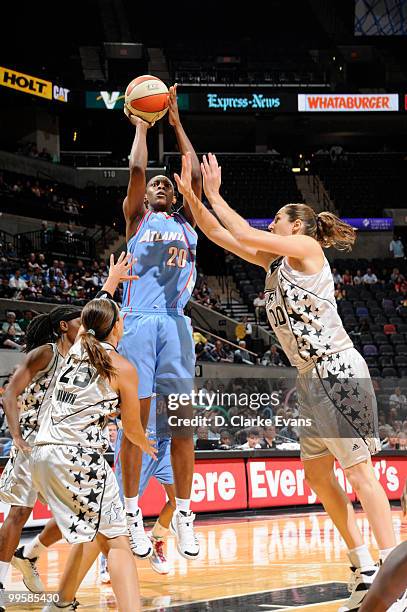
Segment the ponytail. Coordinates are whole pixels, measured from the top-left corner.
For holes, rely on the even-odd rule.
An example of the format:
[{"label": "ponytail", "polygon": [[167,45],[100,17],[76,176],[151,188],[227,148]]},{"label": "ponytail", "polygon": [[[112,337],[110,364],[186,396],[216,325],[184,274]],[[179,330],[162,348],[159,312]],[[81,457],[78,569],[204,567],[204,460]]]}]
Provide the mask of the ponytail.
[{"label": "ponytail", "polygon": [[24,351],[27,353],[36,348],[45,344],[55,342],[61,335],[60,322],[67,321],[80,317],[80,309],[70,306],[61,306],[53,309],[47,314],[38,314],[29,324],[26,331],[26,345]]},{"label": "ponytail", "polygon": [[337,216],[332,213],[323,211],[317,215],[317,239],[324,248],[332,247],[342,251],[350,251],[356,239],[356,230],[348,224],[340,220]]},{"label": "ponytail", "polygon": [[281,210],[286,213],[290,222],[301,220],[304,228],[303,233],[314,238],[320,243],[323,248],[333,247],[339,250],[346,251],[350,251],[356,239],[356,230],[348,224],[340,220],[337,216],[332,213],[324,211],[318,214],[309,206],[305,204],[299,203],[297,204],[287,204]]},{"label": "ponytail", "polygon": [[117,375],[117,370],[114,368],[108,353],[94,335],[85,332],[81,337],[81,345],[83,350],[85,350],[88,356],[90,364],[95,368],[97,372],[101,377],[110,381],[114,377]]},{"label": "ponytail", "polygon": [[113,377],[117,376],[117,371],[114,367],[108,353],[101,344],[110,334],[118,318],[118,309],[115,303],[108,299],[94,299],[87,303],[82,312],[82,325],[86,331],[81,336],[81,347],[87,353],[90,363],[96,370],[101,377],[110,381]]}]

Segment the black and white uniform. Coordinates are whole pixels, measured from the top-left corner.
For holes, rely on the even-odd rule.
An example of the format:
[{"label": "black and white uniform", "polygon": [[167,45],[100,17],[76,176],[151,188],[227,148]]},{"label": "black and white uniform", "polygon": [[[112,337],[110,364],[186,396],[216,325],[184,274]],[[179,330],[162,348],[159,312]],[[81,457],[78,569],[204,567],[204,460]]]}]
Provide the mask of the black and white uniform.
[{"label": "black and white uniform", "polygon": [[[58,376],[50,406],[43,418],[30,459],[34,485],[49,506],[64,537],[70,544],[92,541],[98,532],[109,538],[128,535],[124,510],[120,499],[118,485],[113,472],[103,456],[108,444],[103,432],[109,416],[116,411],[119,401],[118,395],[90,364],[86,352],[82,350],[81,343],[77,342],[70,350]],[[115,350],[110,344],[101,343],[107,351]]]},{"label": "black and white uniform", "polygon": [[[52,395],[59,370],[63,362],[63,357],[58,351],[56,343],[49,343],[52,350],[52,357],[47,367],[38,373],[24,391],[19,398],[19,404],[21,408],[20,425],[22,436],[32,448],[35,443],[37,434],[43,416],[51,402]],[[32,508],[37,500],[37,492],[33,485],[29,459],[29,455],[22,452],[12,445],[9,459],[0,478],[0,500],[7,504]]]},{"label": "black and white uniform", "polygon": [[311,275],[306,275],[290,267],[286,257],[280,257],[272,262],[266,278],[265,292],[267,300],[266,309],[270,323],[291,364],[298,369],[297,392],[300,409],[299,418],[309,419],[311,424],[299,428],[302,459],[311,459],[329,454],[334,455],[345,469],[365,460],[381,449],[377,434],[377,412],[375,395],[367,365],[347,334],[337,311],[332,274],[326,257],[321,272]]}]

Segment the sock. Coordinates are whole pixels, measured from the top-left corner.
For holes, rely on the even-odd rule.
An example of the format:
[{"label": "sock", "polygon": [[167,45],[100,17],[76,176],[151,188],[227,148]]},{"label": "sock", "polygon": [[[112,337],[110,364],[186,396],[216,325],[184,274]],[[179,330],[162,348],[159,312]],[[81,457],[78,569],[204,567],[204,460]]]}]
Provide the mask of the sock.
[{"label": "sock", "polygon": [[175,497],[176,503],[176,510],[179,511],[187,512],[187,514],[190,510],[190,502],[191,502],[190,498],[188,499],[182,499]]},{"label": "sock", "polygon": [[5,580],[7,576],[8,571],[10,564],[9,562],[0,561],[0,582],[4,585]]},{"label": "sock", "polygon": [[392,547],[385,549],[381,549],[379,552],[379,556],[382,563],[383,563],[394,549],[396,547]]},{"label": "sock", "polygon": [[30,559],[37,558],[48,549],[46,546],[42,544],[39,538],[38,534],[34,539],[24,546],[23,553],[25,557]]},{"label": "sock", "polygon": [[168,532],[168,528],[163,527],[160,523],[158,519],[154,525],[152,532],[152,536],[156,539],[164,539]]},{"label": "sock", "polygon": [[351,563],[354,567],[359,568],[369,566],[374,566],[374,561],[368,549],[367,545],[362,545],[360,546],[348,551],[348,555]]},{"label": "sock", "polygon": [[124,497],[124,502],[126,513],[137,514],[139,509],[138,500],[139,500],[139,496],[138,495],[130,498]]}]

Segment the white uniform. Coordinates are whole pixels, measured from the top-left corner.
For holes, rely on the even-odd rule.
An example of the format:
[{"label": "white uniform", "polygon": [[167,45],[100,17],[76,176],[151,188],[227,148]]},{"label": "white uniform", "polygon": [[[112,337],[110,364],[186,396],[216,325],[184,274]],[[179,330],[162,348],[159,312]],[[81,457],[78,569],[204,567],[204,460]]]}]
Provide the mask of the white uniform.
[{"label": "white uniform", "polygon": [[306,275],[291,268],[284,256],[273,261],[267,274],[265,290],[267,300],[266,309],[270,323],[291,364],[298,369],[297,392],[300,408],[299,416],[310,420],[310,425],[299,428],[302,459],[310,459],[333,453],[345,469],[366,460],[372,454],[381,450],[377,435],[377,410],[374,392],[366,362],[356,349],[346,332],[337,311],[331,269],[325,257],[322,271],[313,275]]},{"label": "white uniform", "polygon": [[[56,343],[51,345],[53,355],[46,369],[40,371],[26,388],[18,400],[21,407],[20,425],[22,436],[30,446],[34,445],[39,427],[43,416],[51,400],[59,369],[63,362],[63,358],[58,351]],[[28,453],[24,454],[12,445],[9,459],[0,478],[0,500],[7,504],[32,508],[37,500],[37,492],[33,486]]]},{"label": "white uniform", "polygon": [[[82,351],[81,343],[77,342],[71,349],[62,367],[56,383],[51,404],[42,421],[31,456],[31,466],[34,483],[41,496],[49,506],[65,539],[71,543],[91,542],[98,532],[109,538],[128,535],[124,510],[120,499],[118,486],[112,470],[105,460],[103,454],[108,444],[103,432],[109,416],[116,411],[119,401],[118,395],[90,364],[86,352]],[[110,344],[101,343],[107,351],[115,350]]]}]

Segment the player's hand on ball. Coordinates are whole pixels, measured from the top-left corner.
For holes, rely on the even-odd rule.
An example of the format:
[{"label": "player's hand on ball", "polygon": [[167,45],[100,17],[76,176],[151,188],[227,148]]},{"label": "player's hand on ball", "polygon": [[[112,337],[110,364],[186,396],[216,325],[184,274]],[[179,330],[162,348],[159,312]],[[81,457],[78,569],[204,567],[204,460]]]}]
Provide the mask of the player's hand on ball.
[{"label": "player's hand on ball", "polygon": [[126,115],[130,122],[134,127],[143,127],[147,129],[153,126],[155,124],[153,123],[149,123],[145,121],[139,117],[130,113],[130,112],[126,106],[124,106],[124,114]]},{"label": "player's hand on ball", "polygon": [[203,157],[203,161],[201,164],[201,168],[203,179],[203,186],[205,194],[209,198],[214,195],[218,195],[221,184],[221,167],[219,166],[215,155],[209,153],[208,158],[204,155]]},{"label": "player's hand on ball", "polygon": [[177,99],[177,83],[169,88],[168,106],[169,110],[168,116],[170,125],[175,126],[180,124],[180,120]]},{"label": "player's hand on ball", "polygon": [[114,256],[112,253],[110,256],[110,260],[109,277],[117,280],[117,282],[123,281],[134,280],[138,280],[139,276],[130,274],[132,266],[138,261],[129,253],[127,254],[123,251],[120,255],[116,263],[114,261]]},{"label": "player's hand on ball", "polygon": [[192,188],[192,169],[191,154],[188,152],[187,154],[182,156],[182,168],[181,177],[175,173],[174,177],[177,184],[178,190],[182,195],[187,196],[193,193]]}]

